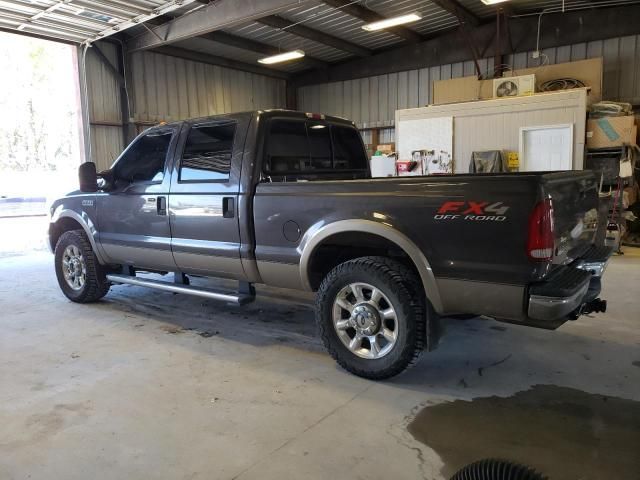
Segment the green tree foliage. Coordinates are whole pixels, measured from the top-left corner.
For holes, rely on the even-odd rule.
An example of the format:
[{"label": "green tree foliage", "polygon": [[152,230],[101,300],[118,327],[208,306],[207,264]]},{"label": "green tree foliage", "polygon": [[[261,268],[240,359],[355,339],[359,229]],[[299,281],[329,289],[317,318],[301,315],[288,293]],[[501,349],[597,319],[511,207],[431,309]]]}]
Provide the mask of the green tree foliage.
[{"label": "green tree foliage", "polygon": [[20,172],[60,170],[75,166],[80,162],[79,147],[79,132],[77,96],[77,80],[75,76],[73,47],[6,33],[0,33],[0,71],[3,87],[0,91],[0,171],[15,171]]}]

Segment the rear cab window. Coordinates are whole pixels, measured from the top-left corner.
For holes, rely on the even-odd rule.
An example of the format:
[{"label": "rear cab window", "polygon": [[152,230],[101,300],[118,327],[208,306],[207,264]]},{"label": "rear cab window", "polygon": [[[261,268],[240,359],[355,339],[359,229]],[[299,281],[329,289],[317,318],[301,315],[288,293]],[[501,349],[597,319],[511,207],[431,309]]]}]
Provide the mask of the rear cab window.
[{"label": "rear cab window", "polygon": [[287,182],[321,180],[356,179],[369,177],[368,160],[358,131],[353,127],[323,121],[288,118],[271,118],[268,123],[263,164],[263,180],[269,182]]}]

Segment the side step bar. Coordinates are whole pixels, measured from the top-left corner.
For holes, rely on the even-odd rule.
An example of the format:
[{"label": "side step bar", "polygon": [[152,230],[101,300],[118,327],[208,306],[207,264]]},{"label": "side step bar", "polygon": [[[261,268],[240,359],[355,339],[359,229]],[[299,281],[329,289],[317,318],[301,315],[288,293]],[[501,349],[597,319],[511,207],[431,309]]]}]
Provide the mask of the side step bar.
[{"label": "side step bar", "polygon": [[171,283],[149,279],[145,279],[133,276],[118,274],[109,274],[106,276],[108,281],[118,284],[126,284],[151,288],[169,292],[185,294],[223,301],[234,304],[243,305],[252,302],[256,296],[249,293],[245,294],[239,294],[223,293],[207,288]]}]

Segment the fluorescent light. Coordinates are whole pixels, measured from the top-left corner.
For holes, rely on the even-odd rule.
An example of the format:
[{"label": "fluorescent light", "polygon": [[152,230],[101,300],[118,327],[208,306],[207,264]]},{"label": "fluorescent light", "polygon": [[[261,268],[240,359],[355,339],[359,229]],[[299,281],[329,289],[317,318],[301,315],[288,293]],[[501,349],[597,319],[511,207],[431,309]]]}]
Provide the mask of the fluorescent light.
[{"label": "fluorescent light", "polygon": [[416,13],[414,13],[404,15],[390,18],[366,24],[362,26],[363,29],[369,31],[375,31],[384,29],[403,24],[414,22],[419,20],[423,17]]},{"label": "fluorescent light", "polygon": [[510,0],[481,0],[482,2],[483,3],[487,5],[492,5],[502,3]]},{"label": "fluorescent light", "polygon": [[286,52],[279,54],[263,58],[258,60],[259,63],[266,64],[271,64],[283,62],[304,57],[305,56],[305,52],[301,50],[294,50],[292,51]]}]

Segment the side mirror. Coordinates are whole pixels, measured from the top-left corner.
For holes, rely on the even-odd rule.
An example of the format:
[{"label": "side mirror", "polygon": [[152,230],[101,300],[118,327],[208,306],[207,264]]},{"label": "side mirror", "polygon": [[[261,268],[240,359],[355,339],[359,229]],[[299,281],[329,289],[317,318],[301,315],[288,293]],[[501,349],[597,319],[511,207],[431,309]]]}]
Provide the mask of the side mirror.
[{"label": "side mirror", "polygon": [[86,162],[81,164],[78,171],[79,175],[79,179],[80,189],[83,192],[98,192],[97,176],[95,163],[91,162]]},{"label": "side mirror", "polygon": [[113,189],[115,185],[115,173],[113,169],[108,169],[97,173],[98,181],[98,186],[99,190],[107,191]]}]

